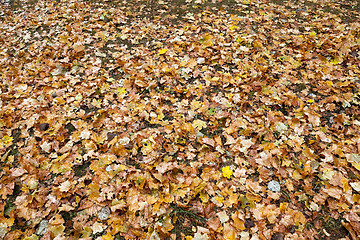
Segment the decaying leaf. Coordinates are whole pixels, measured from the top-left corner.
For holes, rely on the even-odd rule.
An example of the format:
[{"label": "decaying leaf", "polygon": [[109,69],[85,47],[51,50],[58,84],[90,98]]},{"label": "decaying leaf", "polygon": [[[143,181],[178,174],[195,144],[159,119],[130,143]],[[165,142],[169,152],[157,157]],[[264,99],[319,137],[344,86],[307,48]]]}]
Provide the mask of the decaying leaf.
[{"label": "decaying leaf", "polygon": [[360,183],[359,92],[360,40],[359,5],[354,1],[276,1],[223,0],[149,1],[1,1],[0,6],[0,198],[0,239],[198,239],[344,239],[360,235],[359,225]]}]

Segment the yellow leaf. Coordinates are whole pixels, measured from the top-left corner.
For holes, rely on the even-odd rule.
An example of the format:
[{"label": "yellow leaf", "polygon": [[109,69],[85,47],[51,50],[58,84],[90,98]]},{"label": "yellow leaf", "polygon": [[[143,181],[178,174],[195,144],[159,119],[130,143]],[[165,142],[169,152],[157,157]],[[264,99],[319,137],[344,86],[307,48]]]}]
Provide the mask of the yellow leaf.
[{"label": "yellow leaf", "polygon": [[69,36],[63,36],[63,35],[59,37],[59,42],[66,44],[68,41]]},{"label": "yellow leaf", "polygon": [[326,81],[326,84],[331,87],[334,86],[333,82],[331,81]]},{"label": "yellow leaf", "polygon": [[196,187],[195,187],[193,191],[194,195],[196,195],[202,191],[207,185],[207,183],[205,182],[203,182],[200,184]]},{"label": "yellow leaf", "polygon": [[302,62],[300,61],[294,61],[293,63],[293,67],[296,68],[300,67],[302,64]]},{"label": "yellow leaf", "polygon": [[234,30],[238,28],[236,25],[234,25],[230,27],[230,30]]},{"label": "yellow leaf", "polygon": [[114,239],[114,235],[113,237],[112,234],[109,232],[101,238],[103,239],[101,240],[113,240]]},{"label": "yellow leaf", "polygon": [[222,170],[222,175],[225,177],[230,179],[233,173],[233,172],[230,168],[230,166],[226,166],[228,167],[223,167]]},{"label": "yellow leaf", "polygon": [[82,93],[81,95],[80,93],[76,95],[75,100],[79,101],[83,99]]},{"label": "yellow leaf", "polygon": [[163,119],[165,116],[162,112],[161,113],[157,115],[157,119],[159,120],[163,120]]},{"label": "yellow leaf", "polygon": [[138,187],[139,189],[143,189],[143,187],[146,181],[144,180],[146,179],[140,176],[138,176],[135,182],[137,188]]},{"label": "yellow leaf", "polygon": [[36,234],[32,234],[31,236],[23,238],[25,240],[38,240],[39,238]]},{"label": "yellow leaf", "polygon": [[65,227],[62,223],[61,225],[56,225],[52,226],[49,230],[51,231],[54,236],[57,236],[63,233],[65,229]]},{"label": "yellow leaf", "polygon": [[331,60],[331,64],[332,62],[335,66],[336,65],[339,63],[339,59],[340,58],[336,57],[335,58]]},{"label": "yellow leaf", "polygon": [[119,87],[116,91],[117,96],[121,98],[123,98],[126,94],[127,93],[125,87]]},{"label": "yellow leaf", "polygon": [[281,203],[280,204],[280,211],[283,213],[285,213],[288,207],[289,203],[285,202]]},{"label": "yellow leaf", "polygon": [[6,145],[7,144],[12,142],[13,141],[13,137],[11,137],[7,135],[5,135],[2,139],[2,143]]},{"label": "yellow leaf", "polygon": [[223,203],[224,202],[224,198],[219,196],[217,196],[216,199],[219,203]]},{"label": "yellow leaf", "polygon": [[360,203],[360,194],[354,194],[352,197],[353,201],[357,203]]},{"label": "yellow leaf", "polygon": [[98,108],[101,108],[102,99],[95,99],[95,97],[92,101],[92,105],[93,105]]},{"label": "yellow leaf", "polygon": [[1,140],[1,146],[3,147],[7,147],[7,145],[10,145],[12,143],[13,139],[14,138],[7,135],[5,135]]},{"label": "yellow leaf", "polygon": [[81,237],[84,238],[89,237],[91,235],[92,231],[92,230],[89,226],[85,226],[81,232]]},{"label": "yellow leaf", "polygon": [[158,54],[160,55],[164,54],[169,50],[167,49],[161,49]]},{"label": "yellow leaf", "polygon": [[348,179],[347,179],[343,177],[342,176],[341,183],[343,184],[343,188],[344,192],[348,192],[346,191],[350,190],[350,185],[349,187]]},{"label": "yellow leaf", "polygon": [[200,191],[199,197],[203,203],[207,203],[209,200],[209,195],[207,193],[201,192]]},{"label": "yellow leaf", "polygon": [[240,37],[237,37],[236,40],[236,42],[240,43],[244,40]]},{"label": "yellow leaf", "polygon": [[117,94],[121,95],[125,95],[126,93],[126,89],[123,87],[119,87],[117,90]]},{"label": "yellow leaf", "polygon": [[293,179],[295,180],[299,180],[303,178],[301,174],[300,174],[298,170],[295,170],[293,173]]},{"label": "yellow leaf", "polygon": [[213,36],[208,34],[204,36],[200,41],[200,42],[202,45],[202,46],[206,48],[207,47],[209,47],[213,45],[213,42],[210,40],[213,39]]}]

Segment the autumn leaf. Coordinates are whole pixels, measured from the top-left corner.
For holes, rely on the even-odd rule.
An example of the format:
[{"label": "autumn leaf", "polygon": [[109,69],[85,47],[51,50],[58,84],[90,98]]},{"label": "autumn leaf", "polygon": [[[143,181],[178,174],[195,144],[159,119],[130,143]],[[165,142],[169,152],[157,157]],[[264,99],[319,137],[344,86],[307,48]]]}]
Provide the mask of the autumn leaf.
[{"label": "autumn leaf", "polygon": [[197,119],[198,120],[194,120],[192,124],[192,126],[198,130],[200,130],[207,127],[207,126],[206,122],[205,122],[201,120]]},{"label": "autumn leaf", "polygon": [[1,140],[1,147],[3,148],[10,145],[12,143],[13,139],[14,138],[7,135],[5,135]]},{"label": "autumn leaf", "polygon": [[73,49],[77,52],[80,52],[84,50],[85,49],[84,45],[80,44],[82,43],[78,43],[73,45]]},{"label": "autumn leaf", "polygon": [[356,154],[349,154],[347,157],[347,161],[351,163],[356,169],[360,171],[360,155]]},{"label": "autumn leaf", "polygon": [[72,186],[72,183],[71,182],[67,180],[68,181],[63,182],[59,187],[59,190],[63,192],[68,192]]},{"label": "autumn leaf", "polygon": [[161,55],[165,54],[168,50],[169,49],[163,49],[159,50],[159,53],[157,54]]},{"label": "autumn leaf", "polygon": [[228,167],[223,167],[222,170],[222,175],[225,177],[230,179],[233,174],[233,170],[230,169],[230,166],[226,166]]},{"label": "autumn leaf", "polygon": [[46,142],[43,142],[40,146],[42,150],[48,153],[50,152],[51,148],[51,144]]},{"label": "autumn leaf", "polygon": [[311,6],[305,1],[269,1],[231,0],[213,1],[196,0],[176,1],[118,1],[114,7],[113,1],[45,1],[18,1],[14,4],[1,3],[0,44],[1,65],[0,106],[0,204],[0,239],[198,239],[343,239],[360,235],[358,211],[359,202],[360,141],[358,132],[360,125],[359,67],[360,63],[358,9],[354,1],[312,1]]}]

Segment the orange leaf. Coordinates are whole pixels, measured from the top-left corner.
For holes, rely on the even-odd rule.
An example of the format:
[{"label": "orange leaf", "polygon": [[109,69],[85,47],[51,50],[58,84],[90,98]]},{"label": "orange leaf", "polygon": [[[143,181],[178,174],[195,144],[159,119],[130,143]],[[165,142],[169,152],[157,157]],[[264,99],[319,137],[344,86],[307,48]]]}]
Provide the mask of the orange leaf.
[{"label": "orange leaf", "polygon": [[245,221],[242,220],[238,218],[239,217],[235,215],[237,214],[233,214],[232,217],[232,218],[234,222],[233,221],[233,226],[239,230],[245,230],[245,226],[244,225]]},{"label": "orange leaf", "polygon": [[235,240],[235,233],[234,228],[230,225],[232,224],[226,223],[224,225],[224,239],[229,240]]}]

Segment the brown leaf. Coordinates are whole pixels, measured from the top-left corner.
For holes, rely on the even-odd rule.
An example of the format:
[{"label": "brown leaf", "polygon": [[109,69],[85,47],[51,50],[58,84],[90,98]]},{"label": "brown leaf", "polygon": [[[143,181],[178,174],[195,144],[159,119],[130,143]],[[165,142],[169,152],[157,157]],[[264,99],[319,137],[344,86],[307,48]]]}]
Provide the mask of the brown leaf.
[{"label": "brown leaf", "polygon": [[205,137],[203,138],[202,139],[203,143],[204,143],[210,146],[215,147],[215,140],[210,138]]},{"label": "brown leaf", "polygon": [[214,231],[215,231],[220,227],[221,223],[219,218],[218,217],[214,217],[216,218],[209,219],[207,222],[208,227]]}]

